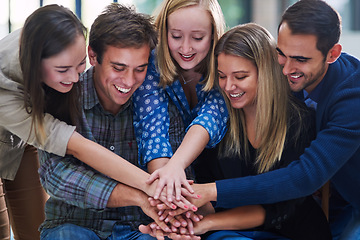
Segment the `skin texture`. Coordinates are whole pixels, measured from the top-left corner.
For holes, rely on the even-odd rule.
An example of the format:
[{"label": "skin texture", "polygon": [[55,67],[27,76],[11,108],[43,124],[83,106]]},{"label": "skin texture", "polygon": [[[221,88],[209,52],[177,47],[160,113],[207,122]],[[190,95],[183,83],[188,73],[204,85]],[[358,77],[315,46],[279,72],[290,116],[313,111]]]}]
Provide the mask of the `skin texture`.
[{"label": "skin texture", "polygon": [[69,46],[58,54],[42,60],[41,64],[42,68],[42,78],[44,83],[50,87],[62,93],[69,92],[72,88],[74,83],[78,82],[79,78],[79,74],[85,70],[86,64],[86,45],[85,40],[83,36],[79,35],[74,41],[74,43]]},{"label": "skin texture", "polygon": [[114,114],[118,112],[123,104],[124,104],[129,100],[133,93],[144,81],[146,74],[150,49],[148,45],[144,45],[139,48],[119,48],[111,46],[108,46],[106,51],[104,52],[101,65],[97,60],[97,56],[93,50],[89,46],[89,54],[90,62],[95,68],[94,78],[97,79],[94,83],[102,105],[106,110]]},{"label": "skin texture", "polygon": [[292,91],[297,92],[304,89],[309,93],[321,82],[328,68],[329,60],[329,56],[325,56],[316,48],[317,38],[315,35],[308,35],[292,34],[291,31],[286,22],[280,26],[278,36],[278,44],[277,48],[278,52],[278,61],[283,67],[283,73],[287,78]]},{"label": "skin texture", "polygon": [[[186,97],[190,107],[194,107],[198,102],[195,87],[201,78],[201,74],[195,71],[200,62],[204,59],[210,50],[212,39],[212,26],[209,13],[199,5],[181,8],[170,14],[168,18],[168,46],[172,57],[180,67],[179,71],[182,79],[181,83]],[[179,169],[184,169],[190,165],[202,151],[210,139],[209,135],[206,129],[199,125],[194,125],[187,132],[181,144],[173,156],[168,162],[163,159],[155,159],[148,164],[149,169],[154,170],[147,183],[152,183],[155,179],[159,179],[159,183],[156,189],[154,197],[158,198],[165,186],[169,202],[173,201],[173,193],[175,193],[176,199],[179,200],[181,196],[181,186],[187,189],[191,193],[195,192],[188,183],[184,171],[179,171]],[[161,165],[155,162],[162,161]],[[183,84],[185,80],[188,84]],[[155,170],[159,166],[162,168]],[[153,164],[157,165],[155,168]]]}]

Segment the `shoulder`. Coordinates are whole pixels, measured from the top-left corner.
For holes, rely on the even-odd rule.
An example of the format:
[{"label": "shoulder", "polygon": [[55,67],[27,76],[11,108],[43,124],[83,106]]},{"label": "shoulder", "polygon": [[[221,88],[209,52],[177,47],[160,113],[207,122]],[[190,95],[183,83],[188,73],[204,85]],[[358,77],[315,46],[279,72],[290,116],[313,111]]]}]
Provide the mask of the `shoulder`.
[{"label": "shoulder", "polygon": [[[23,83],[19,60],[19,41],[21,33],[21,29],[18,29],[0,40],[0,66],[2,74],[6,77],[8,82],[10,80],[19,83]],[[6,80],[1,77],[0,84],[1,84]]]}]

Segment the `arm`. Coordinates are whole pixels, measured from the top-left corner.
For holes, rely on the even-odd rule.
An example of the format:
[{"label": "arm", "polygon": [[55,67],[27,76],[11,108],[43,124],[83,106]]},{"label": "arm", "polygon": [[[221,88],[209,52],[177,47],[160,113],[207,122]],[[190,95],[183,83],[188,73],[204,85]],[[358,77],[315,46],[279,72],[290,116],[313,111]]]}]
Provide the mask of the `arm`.
[{"label": "arm", "polygon": [[[152,185],[145,184],[145,182],[148,178],[149,174],[137,167],[127,161],[119,156],[96,143],[83,137],[83,136],[76,132],[74,132],[69,141],[68,146],[68,153],[74,156],[78,159],[82,159],[82,161],[95,169],[112,178],[120,182],[141,190],[150,196],[153,196],[154,190]],[[102,159],[102,161],[97,161],[97,159]]]},{"label": "arm", "polygon": [[85,209],[89,208],[92,209],[103,209],[107,206],[107,202],[111,193],[117,184],[117,182],[97,172],[71,156],[61,157],[41,151],[39,151],[39,156],[40,164],[39,173],[41,182],[44,188],[52,198],[65,201],[69,204]]},{"label": "arm", "polygon": [[159,178],[159,184],[156,191],[155,199],[165,185],[167,186],[168,200],[172,200],[171,196],[174,190],[177,200],[180,196],[179,186],[184,186],[192,192],[191,186],[187,184],[184,172],[177,169],[184,169],[187,167],[196,159],[206,146],[213,147],[222,139],[226,132],[226,125],[228,117],[228,114],[225,102],[220,93],[215,88],[209,92],[198,91],[198,95],[199,101],[198,105],[200,106],[196,113],[197,115],[188,128],[185,136],[181,144],[167,165],[162,169],[152,174],[149,182],[155,179]]},{"label": "arm", "polygon": [[251,228],[259,226],[263,224],[265,219],[265,211],[261,205],[250,205],[236,208],[228,210],[207,215],[200,221],[194,223],[194,227],[195,235],[203,234],[209,231],[220,230],[238,230]]},{"label": "arm", "polygon": [[145,166],[151,160],[159,158],[170,158],[173,154],[169,138],[169,126],[170,124],[168,108],[168,98],[163,88],[158,86],[160,79],[158,72],[156,71],[154,53],[152,52],[149,60],[149,64],[144,82],[133,94],[134,116],[134,125],[139,151],[140,165]]},{"label": "arm", "polygon": [[[316,138],[300,157],[300,160],[295,161],[285,168],[254,176],[230,180],[222,180],[216,182],[217,194],[217,206],[222,207],[234,207],[251,204],[263,204],[282,201],[310,195],[336,174],[335,180],[341,177],[350,184],[343,183],[341,192],[349,191],[346,186],[360,185],[358,177],[350,174],[350,170],[358,167],[358,161],[360,142],[360,114],[358,110],[358,104],[360,104],[360,86],[357,80],[359,75],[354,74],[354,78],[351,84],[353,87],[349,89],[350,81],[346,81],[333,90],[323,89],[325,93],[332,97],[321,104],[318,104],[317,115],[317,121],[322,123],[317,126],[320,129],[317,134]],[[359,195],[356,193],[346,196],[348,201],[359,204]],[[228,198],[232,196],[232,200]]]},{"label": "arm", "polygon": [[159,220],[157,208],[151,206],[148,200],[148,196],[141,191],[138,190],[123,184],[119,183],[115,187],[110,196],[106,207],[113,208],[131,206],[136,206],[141,207],[144,213],[154,220],[157,225],[161,227],[162,231],[167,232],[171,232],[170,228],[166,224],[165,222]]}]

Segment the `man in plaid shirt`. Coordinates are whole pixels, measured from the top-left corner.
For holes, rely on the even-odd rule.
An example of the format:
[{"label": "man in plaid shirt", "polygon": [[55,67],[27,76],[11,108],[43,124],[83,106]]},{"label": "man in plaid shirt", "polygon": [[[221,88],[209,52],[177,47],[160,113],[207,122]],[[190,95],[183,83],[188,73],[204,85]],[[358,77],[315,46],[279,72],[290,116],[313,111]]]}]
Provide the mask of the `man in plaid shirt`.
[{"label": "man in plaid shirt", "polygon": [[[143,83],[146,74],[150,52],[155,46],[157,42],[157,34],[148,16],[138,13],[131,9],[118,4],[110,4],[102,14],[97,17],[91,28],[89,40],[89,59],[92,66],[80,78],[82,97],[82,118],[77,129],[83,136],[104,146],[133,164],[138,166],[138,150],[133,127],[132,93]],[[150,207],[145,193],[122,184],[100,173],[71,156],[61,157],[44,152],[40,152],[41,167],[39,171],[42,183],[50,196],[45,208],[46,220],[41,226],[41,239],[79,239],[156,239],[138,231],[138,226],[151,220],[144,213],[157,218],[156,212]],[[173,117],[172,127],[181,128],[182,123],[179,117]],[[183,133],[183,129],[174,130]]]}]

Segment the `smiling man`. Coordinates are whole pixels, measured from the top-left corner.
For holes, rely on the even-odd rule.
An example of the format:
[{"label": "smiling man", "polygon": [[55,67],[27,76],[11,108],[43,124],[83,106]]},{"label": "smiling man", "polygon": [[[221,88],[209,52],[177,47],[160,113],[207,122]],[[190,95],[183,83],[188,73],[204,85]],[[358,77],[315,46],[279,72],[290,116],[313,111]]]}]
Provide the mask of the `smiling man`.
[{"label": "smiling man", "polygon": [[341,29],[341,22],[340,17],[336,11],[323,1],[309,0],[303,0],[296,3],[286,10],[282,18],[278,31],[278,59],[283,68],[283,74],[287,77],[291,90],[304,101],[307,105],[316,109],[317,137],[301,158],[302,161],[312,162],[312,168],[307,177],[312,185],[331,179],[330,218],[330,222],[334,239],[360,239],[360,198],[359,191],[352,191],[360,188],[360,179],[358,174],[360,170],[360,113],[359,109],[360,103],[360,65],[359,60],[345,53],[341,53],[342,47],[338,42],[340,37]]},{"label": "smiling man", "polygon": [[[150,17],[118,4],[111,4],[96,19],[91,28],[89,40],[88,54],[91,66],[80,78],[82,95],[82,117],[79,122],[76,130],[85,137],[98,143],[127,160],[134,165],[138,165],[137,146],[133,126],[132,94],[144,82],[149,59],[150,51],[155,48],[157,41],[157,34]],[[42,184],[50,196],[45,209],[46,217],[45,221],[41,226],[41,239],[61,240],[70,239],[97,239],[139,239],[144,240],[155,239],[150,236],[139,232],[137,226],[142,223],[147,223],[149,219],[144,213],[153,217],[157,217],[155,209],[151,208],[147,200],[147,194],[119,183],[98,172],[71,156],[60,157],[40,151],[40,158],[41,166],[39,171]],[[102,158],[95,160],[101,162]]]}]

